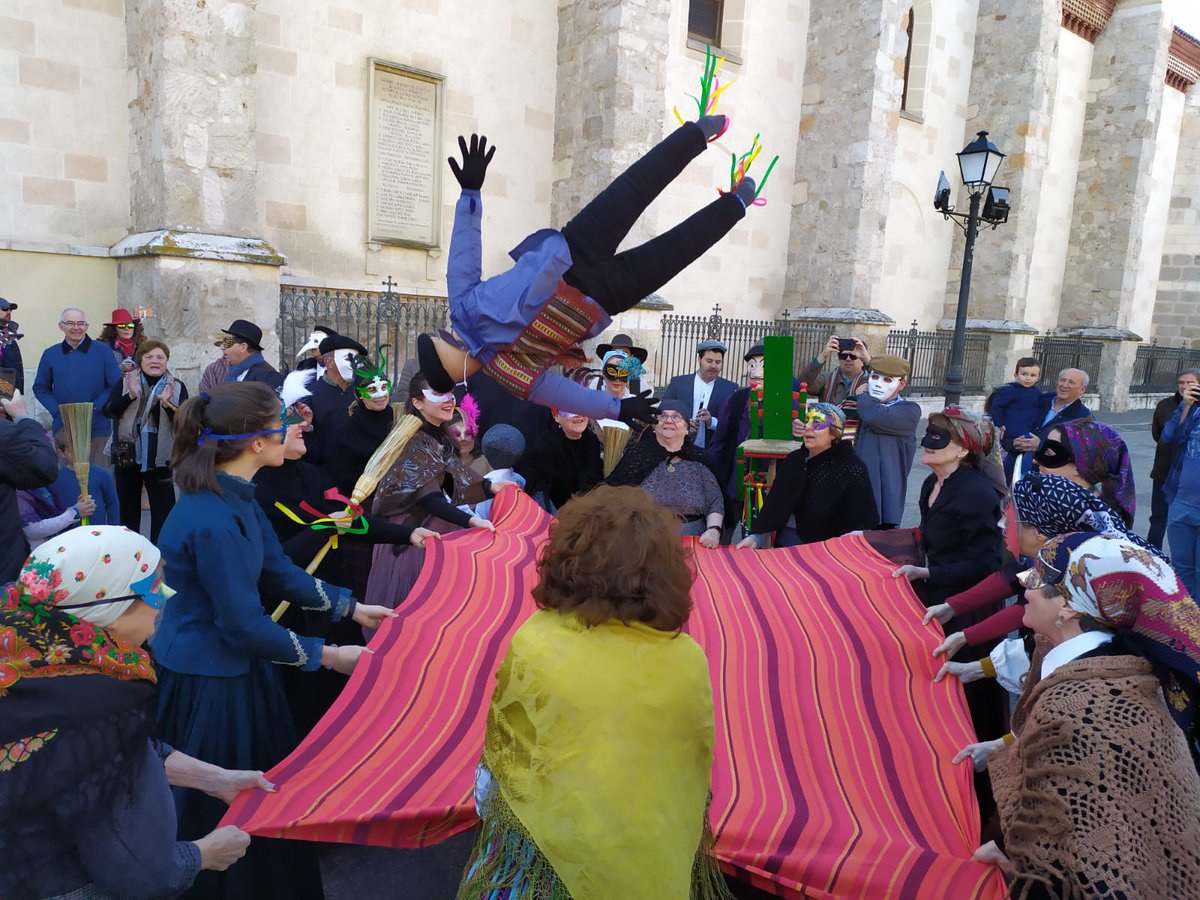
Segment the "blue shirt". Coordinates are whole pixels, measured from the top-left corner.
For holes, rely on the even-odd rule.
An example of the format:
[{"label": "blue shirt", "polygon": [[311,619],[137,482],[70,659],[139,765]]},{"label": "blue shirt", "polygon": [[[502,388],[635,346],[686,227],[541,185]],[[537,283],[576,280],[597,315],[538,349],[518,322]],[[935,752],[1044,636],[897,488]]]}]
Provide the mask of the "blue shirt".
[{"label": "blue shirt", "polygon": [[222,493],[205,490],[183,494],[166,519],[158,543],[164,565],[164,582],[177,592],[165,605],[151,644],[158,662],[175,673],[222,676],[248,674],[253,657],[314,671],[319,665],[324,640],[301,636],[272,621],[264,604],[287,600],[309,610],[329,612],[335,622],[355,608],[348,589],[328,585],[293,564],[284,554],[275,533],[254,497],[254,484],[222,472],[217,474]]},{"label": "blue shirt", "polygon": [[87,402],[94,405],[92,437],[111,435],[111,421],[100,412],[112,389],[122,378],[112,347],[91,340],[86,336],[76,348],[65,341],[46,349],[41,356],[33,388],[34,393],[38,400],[53,416],[52,430],[56,432],[63,426],[58,405],[65,403]]},{"label": "blue shirt", "polygon": [[[450,316],[454,330],[467,346],[470,355],[487,364],[499,351],[513,344],[547,304],[556,289],[561,276],[572,266],[571,252],[561,232],[546,228],[535,232],[509,253],[516,263],[504,273],[482,280],[481,198],[480,191],[463,190],[456,205],[447,270]],[[544,406],[568,410],[594,418],[617,418],[621,402],[605,392],[592,390],[559,374],[543,371],[533,384],[527,399]],[[611,317],[591,300],[597,319],[583,339],[595,337],[611,324]]]},{"label": "blue shirt", "polygon": [[1173,503],[1177,500],[1190,506],[1200,508],[1200,424],[1200,413],[1195,405],[1188,408],[1188,415],[1184,418],[1183,413],[1185,408],[1182,402],[1163,428],[1160,443],[1177,446],[1182,449],[1176,456],[1164,485],[1164,491],[1169,503]]},{"label": "blue shirt", "polygon": [[[120,510],[113,475],[108,471],[97,466],[90,466],[88,476],[88,493],[96,503],[96,510],[89,518],[89,523],[97,525],[121,525]],[[72,468],[62,464],[52,488],[67,506],[74,505],[81,492],[78,479]]]}]

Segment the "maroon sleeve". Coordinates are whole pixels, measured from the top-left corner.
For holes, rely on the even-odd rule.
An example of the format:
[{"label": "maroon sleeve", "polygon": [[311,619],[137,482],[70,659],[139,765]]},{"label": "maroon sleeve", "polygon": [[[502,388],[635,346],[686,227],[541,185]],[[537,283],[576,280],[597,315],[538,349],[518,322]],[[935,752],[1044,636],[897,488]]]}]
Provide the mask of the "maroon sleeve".
[{"label": "maroon sleeve", "polygon": [[1001,571],[991,574],[970,588],[948,598],[947,603],[952,609],[956,616],[978,611],[1017,593],[1020,589],[1020,584]]},{"label": "maroon sleeve", "polygon": [[1020,627],[1025,607],[1021,604],[1014,604],[994,614],[978,624],[964,629],[963,633],[968,645],[973,646],[978,646],[999,638]]}]

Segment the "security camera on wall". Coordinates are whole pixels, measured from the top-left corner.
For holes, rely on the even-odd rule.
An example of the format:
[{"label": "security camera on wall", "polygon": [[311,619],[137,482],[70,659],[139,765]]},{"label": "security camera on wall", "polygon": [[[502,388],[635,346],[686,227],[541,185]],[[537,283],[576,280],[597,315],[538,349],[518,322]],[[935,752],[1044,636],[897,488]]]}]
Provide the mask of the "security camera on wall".
[{"label": "security camera on wall", "polygon": [[934,206],[937,211],[944,213],[948,212],[951,208],[949,203],[950,197],[950,186],[944,170],[939,173],[939,178],[934,197]]}]

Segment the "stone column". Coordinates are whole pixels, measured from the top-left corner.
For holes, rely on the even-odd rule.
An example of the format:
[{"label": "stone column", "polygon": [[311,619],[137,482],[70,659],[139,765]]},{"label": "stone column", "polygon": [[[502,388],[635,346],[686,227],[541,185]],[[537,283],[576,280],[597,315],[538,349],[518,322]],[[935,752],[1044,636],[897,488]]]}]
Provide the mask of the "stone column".
[{"label": "stone column", "polygon": [[807,309],[844,310],[846,321],[857,321],[864,326],[892,324],[890,319],[875,311],[895,165],[896,141],[907,37],[902,25],[911,5],[907,0],[847,0],[835,3],[811,3],[787,268],[783,305],[792,319],[805,319]]},{"label": "stone column", "polygon": [[[997,184],[1010,188],[1012,212],[1007,223],[981,233],[976,245],[969,317],[989,322],[988,330],[1000,332],[1019,327],[1024,321],[1031,258],[1037,241],[1038,212],[1049,159],[1049,141],[1057,67],[1056,57],[1062,24],[1061,0],[982,0],[978,16],[968,108],[975,113],[965,121],[964,146],[982,129],[1006,156],[996,178]],[[947,282],[946,317],[954,322],[965,241],[960,231],[956,235]],[[952,185],[958,184],[959,172],[946,171]],[[956,205],[961,209],[966,207],[965,198]]]},{"label": "stone column", "polygon": [[1122,344],[1141,339],[1129,329],[1135,310],[1150,308],[1154,304],[1153,280],[1142,277],[1142,265],[1158,266],[1160,260],[1145,260],[1142,247],[1151,197],[1158,122],[1163,100],[1171,26],[1160,0],[1122,0],[1095,43],[1090,97],[1085,117],[1073,213],[1072,237],[1067,260],[1059,325],[1062,330],[1096,329],[1095,335],[1108,334],[1101,373],[1090,373],[1105,406],[1118,410],[1126,409],[1134,351]]},{"label": "stone column", "polygon": [[267,359],[275,362],[280,267],[284,260],[259,237],[254,76],[256,71],[255,0],[126,0],[127,49],[130,78],[136,93],[130,105],[132,233],[113,247],[118,263],[118,292],[122,305],[153,307],[150,335],[164,337],[172,347],[171,369],[194,388],[201,369],[216,356],[211,340],[236,317],[253,320],[263,329]]},{"label": "stone column", "polygon": [[[667,81],[664,48],[669,42],[669,4],[624,0],[591,0],[585,3],[560,3],[557,75],[558,87],[554,123],[554,176],[552,210],[555,227],[561,227],[592,198],[664,136],[662,110]],[[649,237],[639,222],[629,236],[637,244]]]},{"label": "stone column", "polygon": [[1200,333],[1200,244],[1196,241],[1200,232],[1200,92],[1193,87],[1188,96],[1181,129],[1171,197],[1165,244],[1161,262],[1153,319],[1152,334],[1161,344],[1177,346],[1184,342],[1199,347]]}]

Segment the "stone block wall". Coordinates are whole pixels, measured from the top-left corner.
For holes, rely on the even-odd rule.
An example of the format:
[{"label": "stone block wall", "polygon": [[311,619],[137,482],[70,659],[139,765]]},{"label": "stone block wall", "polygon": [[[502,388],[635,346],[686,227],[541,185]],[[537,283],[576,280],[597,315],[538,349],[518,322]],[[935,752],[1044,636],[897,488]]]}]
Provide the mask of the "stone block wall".
[{"label": "stone block wall", "polygon": [[[484,188],[484,272],[491,275],[508,267],[507,251],[532,230],[550,225],[558,11],[554,4],[483,4],[462,0],[423,0],[398,4],[389,0],[346,0],[340,3],[259,0],[256,13],[258,68],[256,79],[258,212],[264,238],[289,260],[282,274],[288,281],[377,290],[385,276],[392,275],[400,292],[445,294],[446,256],[458,187],[444,161],[457,148],[456,135],[483,132],[498,149]],[[366,244],[368,60],[369,56],[445,75],[442,198],[442,248],[433,252]]]},{"label": "stone block wall", "polygon": [[[933,196],[939,170],[945,170],[949,179],[957,178],[956,153],[963,148],[964,121],[970,109],[968,94],[974,49],[976,20],[958,4],[924,2],[915,5],[914,45],[928,45],[926,66],[911,69],[909,97],[916,89],[922,98],[920,121],[902,116],[898,124],[896,158],[877,307],[904,327],[915,318],[922,329],[931,329],[943,315],[944,280],[956,227],[933,208]],[[921,6],[928,7],[928,26],[922,13]],[[928,35],[921,34],[921,27],[929,27]]]},{"label": "stone block wall", "polygon": [[1193,88],[1187,97],[1181,125],[1176,163],[1157,289],[1151,335],[1164,344],[1197,346],[1200,336],[1200,243],[1196,240],[1200,229],[1200,92]]},{"label": "stone block wall", "polygon": [[12,0],[0,5],[0,239],[45,249],[67,245],[109,246],[125,234],[129,221],[128,130],[124,7],[121,0]]}]

